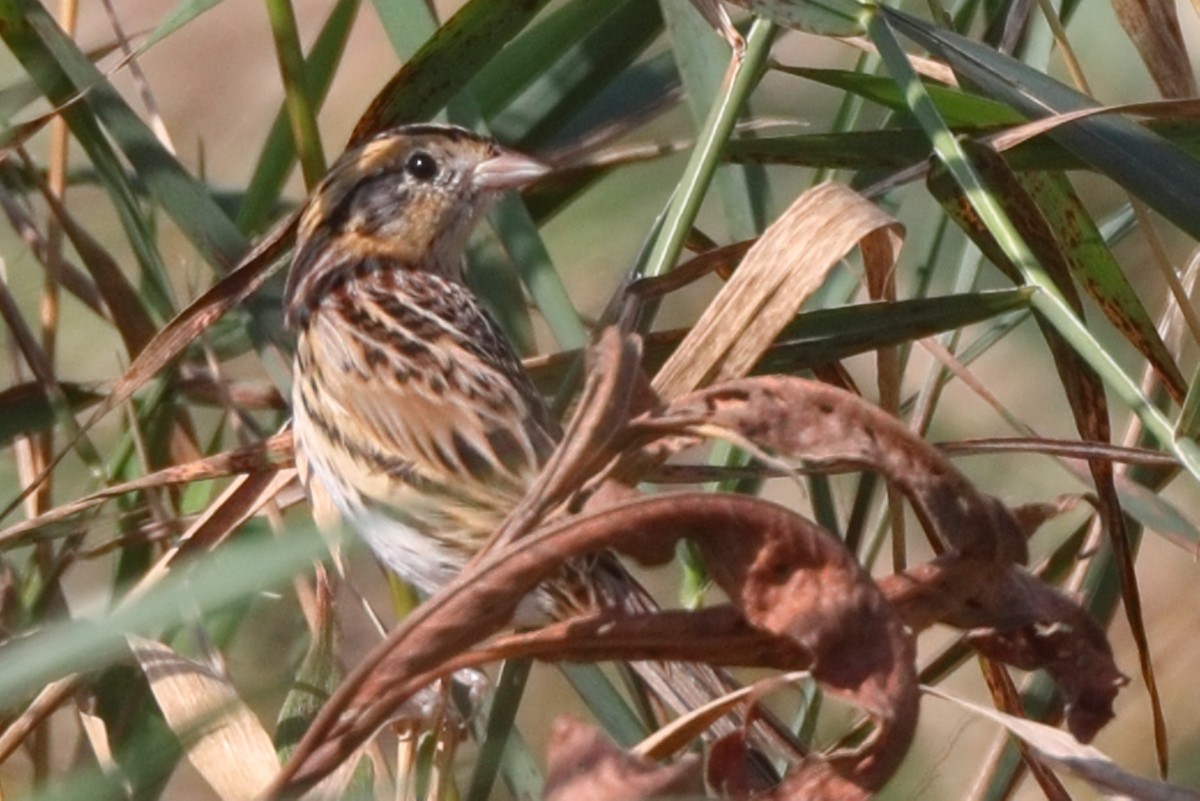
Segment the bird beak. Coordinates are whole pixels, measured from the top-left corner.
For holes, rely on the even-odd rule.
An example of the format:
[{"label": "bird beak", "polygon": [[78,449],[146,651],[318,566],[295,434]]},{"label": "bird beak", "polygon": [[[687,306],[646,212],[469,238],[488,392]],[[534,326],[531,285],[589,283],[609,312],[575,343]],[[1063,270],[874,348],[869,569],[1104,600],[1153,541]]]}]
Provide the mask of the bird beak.
[{"label": "bird beak", "polygon": [[500,154],[478,164],[472,174],[472,184],[479,189],[501,190],[522,187],[534,182],[550,172],[550,167],[524,155],[508,150],[502,150]]}]

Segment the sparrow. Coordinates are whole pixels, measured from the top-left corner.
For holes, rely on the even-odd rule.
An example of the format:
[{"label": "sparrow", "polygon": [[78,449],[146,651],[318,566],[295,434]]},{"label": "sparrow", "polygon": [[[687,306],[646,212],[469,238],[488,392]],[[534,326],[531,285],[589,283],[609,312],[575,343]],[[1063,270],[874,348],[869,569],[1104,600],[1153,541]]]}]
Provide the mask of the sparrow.
[{"label": "sparrow", "polygon": [[[292,403],[296,463],[321,527],[348,523],[386,566],[427,597],[449,582],[484,544],[521,499],[557,445],[561,430],[504,333],[464,282],[464,249],[473,225],[503,191],[527,185],[549,172],[543,164],[466,130],[445,125],[409,125],[385,131],[339,157],[303,208],[284,298],[286,323],[296,334]],[[569,563],[537,593],[536,606],[552,621],[615,603],[630,613],[650,611],[654,602],[611,553]],[[657,698],[679,715],[726,692],[729,682],[705,666],[639,662],[631,665]]]}]

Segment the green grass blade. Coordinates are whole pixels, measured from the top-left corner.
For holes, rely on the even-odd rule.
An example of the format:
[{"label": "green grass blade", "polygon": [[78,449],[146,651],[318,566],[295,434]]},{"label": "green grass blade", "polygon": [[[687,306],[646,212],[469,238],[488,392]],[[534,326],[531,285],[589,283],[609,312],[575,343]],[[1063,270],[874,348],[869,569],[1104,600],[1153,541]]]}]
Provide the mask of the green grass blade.
[{"label": "green grass blade", "polygon": [[[1143,127],[1116,115],[1098,115],[1060,126],[1047,134],[1093,167],[1127,189],[1193,237],[1200,237],[1200,163],[1166,140]],[[1001,100],[1032,119],[1099,106],[1095,101],[1019,61],[956,34],[940,30],[899,12],[884,10],[884,17],[906,36],[946,59],[957,73],[987,95]]]},{"label": "green grass blade", "polygon": [[704,197],[716,171],[722,151],[728,141],[745,100],[758,81],[775,32],[772,24],[757,19],[746,38],[746,48],[743,61],[737,68],[725,91],[714,103],[664,217],[664,222],[642,270],[642,275],[649,277],[661,275],[671,269],[681,253],[684,242],[691,229]]},{"label": "green grass blade", "polygon": [[470,83],[471,96],[476,99],[492,133],[502,140],[533,151],[555,138],[565,124],[641,57],[662,31],[662,18],[656,5],[638,0],[624,0],[616,3],[574,2],[530,29],[499,54],[489,69]]},{"label": "green grass blade", "polygon": [[[722,38],[716,35],[688,0],[658,0],[667,21],[673,54],[686,91],[686,96],[697,129],[703,125],[711,110],[710,98],[719,97],[730,54],[729,48]],[[759,165],[726,165],[719,167],[713,179],[724,210],[730,239],[737,241],[754,237],[763,229],[769,203],[765,170]]]},{"label": "green grass blade", "polygon": [[143,51],[160,41],[166,38],[205,12],[219,4],[223,0],[181,0],[157,26],[140,49]]},{"label": "green grass blade", "polygon": [[861,35],[864,31],[864,18],[867,6],[854,0],[730,0],[735,4],[744,7],[763,18],[782,26],[798,29],[813,34],[829,36],[850,36]]},{"label": "green grass blade", "polygon": [[945,125],[930,101],[889,26],[891,20],[899,18],[893,12],[881,8],[869,25],[870,34],[888,68],[904,88],[914,114],[925,129],[939,157],[962,187],[974,208],[1008,257],[1020,270],[1026,282],[1039,290],[1032,299],[1034,307],[1138,417],[1159,443],[1170,450],[1194,477],[1200,480],[1200,449],[1194,441],[1175,438],[1172,425],[1076,316],[1044,270],[1015,231],[967,158],[960,144]]},{"label": "green grass blade", "polygon": [[307,189],[313,189],[327,170],[316,118],[316,102],[311,91],[293,7],[290,0],[267,0],[267,8],[285,93],[285,104]]},{"label": "green grass blade", "polygon": [[[296,147],[285,106],[277,114],[264,143],[250,181],[238,207],[237,224],[242,231],[250,233],[259,231],[268,223],[296,159]],[[338,0],[318,34],[304,63],[306,78],[313,105],[319,109],[327,97],[337,67],[344,53],[352,26],[357,18],[361,0]]]}]

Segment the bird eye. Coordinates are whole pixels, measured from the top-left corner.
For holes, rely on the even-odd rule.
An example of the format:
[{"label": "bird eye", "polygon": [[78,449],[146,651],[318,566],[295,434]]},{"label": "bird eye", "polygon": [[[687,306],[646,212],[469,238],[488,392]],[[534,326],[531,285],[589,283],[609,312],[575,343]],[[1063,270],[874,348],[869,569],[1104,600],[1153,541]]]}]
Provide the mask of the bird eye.
[{"label": "bird eye", "polygon": [[417,151],[410,156],[405,166],[406,171],[415,178],[421,181],[428,181],[432,179],[437,175],[438,169],[437,161],[428,153],[423,151]]}]

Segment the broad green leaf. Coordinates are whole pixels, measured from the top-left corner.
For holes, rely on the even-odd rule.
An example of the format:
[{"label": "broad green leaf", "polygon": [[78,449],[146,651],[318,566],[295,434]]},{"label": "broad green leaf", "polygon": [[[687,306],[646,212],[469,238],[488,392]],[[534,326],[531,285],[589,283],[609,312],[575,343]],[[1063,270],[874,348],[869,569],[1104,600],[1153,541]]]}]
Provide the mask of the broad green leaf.
[{"label": "broad green leaf", "polygon": [[[866,303],[837,308],[805,311],[787,326],[754,369],[755,373],[793,372],[836,361],[883,347],[896,346],[1028,308],[1032,290],[1019,288],[886,302]],[[538,385],[551,390],[558,385],[578,353],[566,352],[530,361],[531,371]],[[666,360],[687,331],[677,331],[651,333],[645,340],[644,364],[647,372],[654,373]]]},{"label": "broad green leaf", "polygon": [[790,372],[820,364],[834,362],[857,354],[906,343],[1027,308],[1032,293],[1026,289],[1010,289],[948,296],[861,304],[845,307],[804,312],[786,328],[755,369],[754,373]]},{"label": "broad green leaf", "polygon": [[[924,83],[931,99],[948,124],[952,126],[983,127],[1021,124],[1027,119],[1005,104],[957,88],[944,86],[925,79]],[[824,84],[870,100],[895,111],[907,113],[907,104],[895,82],[889,78],[846,70],[777,66],[778,71]]]},{"label": "broad green leaf", "polygon": [[500,139],[532,151],[540,147],[644,53],[662,31],[662,18],[655,3],[641,0],[624,0],[618,3],[574,2],[523,33],[499,54],[489,68],[469,84],[472,97],[476,99],[492,133]]},{"label": "broad green leaf", "polygon": [[[732,139],[725,155],[731,161],[780,164],[854,170],[895,169],[911,166],[930,157],[932,150],[927,136],[916,128],[891,129],[829,133],[770,136]],[[1088,164],[1058,143],[1039,136],[1003,152],[1013,170],[1070,170],[1091,169]],[[1163,121],[1150,124],[1149,128],[1189,153],[1200,157],[1200,124],[1188,121],[1173,122]],[[972,128],[961,132],[971,136],[985,136],[993,130]],[[550,181],[536,190],[545,193],[556,186]]]},{"label": "broad green leaf", "polygon": [[[1200,237],[1200,162],[1163,138],[1120,116],[1098,115],[1059,126],[1046,134],[1096,169],[1127,189],[1193,237]],[[897,30],[949,62],[956,73],[986,95],[1002,101],[1028,117],[1036,119],[1099,106],[1093,99],[1010,57],[957,34],[937,28],[900,12],[881,7],[881,13]]]},{"label": "broad green leaf", "polygon": [[1094,301],[1112,324],[1148,361],[1173,396],[1179,401],[1186,389],[1186,383],[1172,355],[1162,340],[1155,323],[1137,295],[1083,203],[1066,177],[1059,172],[1039,172],[1018,173],[1017,179],[1033,199],[1056,235],[1075,280]]},{"label": "broad green leaf", "polygon": [[437,30],[438,23],[429,4],[423,0],[373,0],[372,4],[376,14],[396,54],[403,61],[408,61]]},{"label": "broad green leaf", "polygon": [[522,30],[548,0],[534,0],[516,5],[506,0],[472,0],[454,15],[399,71],[376,96],[356,126],[351,138],[352,143],[359,142],[377,132],[401,123],[427,119],[439,111],[518,33]]}]

